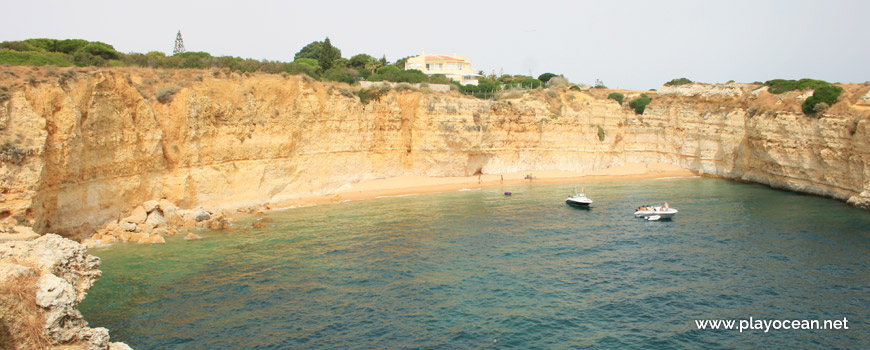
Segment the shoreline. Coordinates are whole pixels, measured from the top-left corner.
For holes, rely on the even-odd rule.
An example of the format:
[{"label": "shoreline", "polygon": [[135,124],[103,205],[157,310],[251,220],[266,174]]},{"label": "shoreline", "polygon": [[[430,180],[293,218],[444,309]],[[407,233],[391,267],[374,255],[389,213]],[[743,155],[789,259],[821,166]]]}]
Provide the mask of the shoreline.
[{"label": "shoreline", "polygon": [[[296,199],[268,205],[265,209],[272,211],[351,201],[390,197],[450,192],[462,190],[471,190],[534,183],[554,184],[558,183],[627,181],[663,178],[685,178],[698,176],[698,173],[678,166],[660,163],[630,163],[625,165],[588,172],[577,172],[553,170],[529,172],[517,172],[501,174],[484,174],[477,176],[454,177],[403,176],[372,180],[355,184],[326,195],[301,197]],[[529,173],[533,176],[532,180],[525,178]]]},{"label": "shoreline", "polygon": [[588,172],[578,172],[555,170],[455,177],[403,176],[371,180],[353,184],[346,184],[337,190],[323,195],[305,196],[281,202],[221,209],[211,212],[202,208],[179,210],[172,202],[151,200],[144,202],[125,217],[116,222],[111,222],[80,240],[91,248],[111,246],[115,242],[166,243],[165,237],[186,234],[185,239],[197,239],[202,238],[189,230],[195,227],[217,229],[250,227],[255,229],[264,227],[258,220],[242,226],[233,225],[234,220],[246,220],[272,212],[304,207],[379,198],[442,193],[465,190],[470,191],[487,188],[533,184],[575,183],[579,186],[591,182],[629,181],[663,178],[682,178],[697,177],[698,173],[675,165],[656,163],[631,163]]}]

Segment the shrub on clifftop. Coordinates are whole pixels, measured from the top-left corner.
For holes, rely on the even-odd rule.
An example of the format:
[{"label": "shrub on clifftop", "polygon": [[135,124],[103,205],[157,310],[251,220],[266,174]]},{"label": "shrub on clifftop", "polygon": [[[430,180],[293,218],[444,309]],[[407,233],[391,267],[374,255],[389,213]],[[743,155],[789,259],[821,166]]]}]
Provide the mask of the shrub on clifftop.
[{"label": "shrub on clifftop", "polygon": [[812,96],[806,99],[802,105],[803,112],[808,115],[823,111],[829,106],[831,106],[836,103],[840,95],[843,91],[843,88],[831,85],[816,88]]},{"label": "shrub on clifftop", "polygon": [[614,92],[610,94],[609,94],[607,98],[610,99],[617,101],[620,105],[622,104],[625,96],[621,93]]},{"label": "shrub on clifftop", "polygon": [[669,86],[676,86],[693,83],[692,81],[684,77],[682,78],[673,79],[665,83],[664,85]]},{"label": "shrub on clifftop", "polygon": [[379,86],[375,86],[369,89],[362,89],[358,91],[358,95],[362,104],[367,104],[373,100],[377,101],[384,95],[388,93],[390,89],[389,85],[383,84],[379,84]]},{"label": "shrub on clifftop", "polygon": [[551,78],[559,76],[557,74],[551,73],[544,73],[539,76],[538,79],[539,80],[544,83],[547,83]]},{"label": "shrub on clifftop", "polygon": [[629,102],[630,107],[635,110],[636,114],[643,114],[645,107],[653,100],[643,93],[640,97],[636,98]]},{"label": "shrub on clifftop", "polygon": [[791,80],[777,79],[764,82],[764,85],[769,87],[769,92],[773,94],[779,94],[790,91],[796,90],[817,89],[824,86],[830,86],[831,84],[825,81],[810,79]]},{"label": "shrub on clifftop", "polygon": [[156,99],[161,103],[166,103],[171,102],[172,98],[173,98],[175,93],[180,89],[176,86],[167,86],[160,90],[156,96]]},{"label": "shrub on clifftop", "polygon": [[0,49],[0,64],[19,65],[29,65],[38,66],[51,65],[63,67],[72,66],[72,62],[69,59],[68,55],[52,52],[30,51],[21,52],[9,49]]},{"label": "shrub on clifftop", "polygon": [[[827,109],[823,106],[831,106],[836,102],[844,89],[822,80],[807,79],[793,80],[775,79],[764,82],[764,85],[769,87],[768,92],[775,94],[779,94],[790,91],[797,90],[801,91],[810,89],[814,90],[813,95],[805,100],[802,106],[803,112],[808,115],[814,114]],[[826,105],[820,106],[821,102]]]}]

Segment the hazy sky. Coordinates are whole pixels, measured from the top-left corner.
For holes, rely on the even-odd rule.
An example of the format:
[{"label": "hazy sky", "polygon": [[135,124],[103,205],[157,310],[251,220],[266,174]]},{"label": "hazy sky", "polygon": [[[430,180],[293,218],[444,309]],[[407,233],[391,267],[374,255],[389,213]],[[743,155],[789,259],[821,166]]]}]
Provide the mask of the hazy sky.
[{"label": "hazy sky", "polygon": [[361,52],[392,61],[421,52],[464,55],[472,59],[474,69],[498,73],[539,75],[545,72],[563,74],[572,82],[590,84],[599,78],[610,88],[650,89],[678,76],[709,83],[732,81],[746,82],[809,77],[834,82],[862,82],[870,80],[870,1],[735,0],[721,1],[511,1],[225,1],[92,1],[6,1],[0,26],[0,41],[45,37],[62,39],[78,38],[109,43],[122,52],[172,51],[176,32],[181,30],[188,51],[206,51],[213,55],[287,61],[306,44],[328,36],[346,59]]}]

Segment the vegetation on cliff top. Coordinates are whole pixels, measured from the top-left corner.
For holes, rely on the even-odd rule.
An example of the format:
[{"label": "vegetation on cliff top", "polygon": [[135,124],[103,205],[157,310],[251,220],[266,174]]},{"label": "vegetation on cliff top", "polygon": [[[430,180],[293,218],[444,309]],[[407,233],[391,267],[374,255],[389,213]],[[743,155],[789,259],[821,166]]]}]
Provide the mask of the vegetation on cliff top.
[{"label": "vegetation on cliff top", "polygon": [[819,113],[836,103],[843,91],[843,88],[821,80],[807,79],[793,80],[776,79],[767,81],[763,84],[769,87],[768,92],[775,94],[779,94],[796,90],[802,91],[810,89],[814,90],[813,95],[806,99],[802,105],[802,111],[808,115]]},{"label": "vegetation on cliff top", "polygon": [[684,77],[683,78],[679,78],[673,79],[669,81],[664,84],[666,86],[676,86],[688,84],[693,83],[694,82]]},{"label": "vegetation on cliff top", "polygon": [[620,105],[622,104],[625,96],[624,94],[616,92],[615,92],[608,94],[607,98],[610,99],[617,101]]},{"label": "vegetation on cliff top", "polygon": [[812,114],[823,111],[837,102],[844,88],[832,85],[816,88],[812,96],[806,99],[802,105],[802,109],[805,114]]},{"label": "vegetation on cliff top", "polygon": [[636,114],[643,114],[646,106],[653,100],[645,94],[640,94],[642,95],[630,101],[629,104],[630,107],[635,110]]},{"label": "vegetation on cliff top", "polygon": [[799,90],[801,91],[809,89],[816,89],[820,87],[831,85],[830,83],[821,80],[807,79],[793,80],[775,79],[764,82],[764,85],[769,87],[768,92],[775,94],[781,94],[790,91]]},{"label": "vegetation on cliff top", "polygon": [[404,70],[404,63],[410,55],[391,64],[384,56],[379,59],[364,53],[354,55],[349,59],[341,57],[341,50],[333,45],[328,37],[321,41],[313,41],[296,52],[292,62],[245,59],[238,57],[224,56],[216,57],[206,52],[179,52],[169,56],[161,52],[153,51],[146,53],[120,53],[111,45],[79,39],[29,39],[21,41],[9,41],[0,43],[0,64],[41,66],[50,65],[65,67],[74,65],[82,67],[133,66],[178,69],[204,69],[209,68],[226,69],[240,73],[262,72],[272,74],[284,73],[291,74],[304,74],[319,80],[342,82],[352,84],[358,80],[440,84],[453,84],[455,90],[478,97],[491,97],[498,91],[522,88],[527,89],[541,88],[546,81],[562,76],[554,73],[544,73],[537,79],[530,76],[502,74],[498,76],[494,74],[480,77],[478,85],[463,85],[441,75],[427,75],[418,70]]}]

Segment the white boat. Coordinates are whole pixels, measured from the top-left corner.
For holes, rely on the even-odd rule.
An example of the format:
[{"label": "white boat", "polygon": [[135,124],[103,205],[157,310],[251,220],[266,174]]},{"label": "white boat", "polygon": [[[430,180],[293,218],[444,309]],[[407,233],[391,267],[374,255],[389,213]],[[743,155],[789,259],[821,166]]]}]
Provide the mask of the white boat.
[{"label": "white boat", "polygon": [[661,219],[661,216],[659,215],[651,215],[653,216],[649,216],[645,217],[646,220],[651,221],[657,221]]},{"label": "white boat", "polygon": [[669,206],[666,202],[665,205],[657,206],[646,206],[642,207],[633,214],[637,218],[649,218],[655,216],[659,216],[659,219],[669,219],[679,212],[677,209],[669,207]]},{"label": "white boat", "polygon": [[[569,205],[579,207],[589,207],[590,204],[593,203],[593,200],[589,198],[583,193],[578,194],[575,187],[575,193],[566,199],[566,203]],[[583,189],[585,193],[585,186]]]}]

